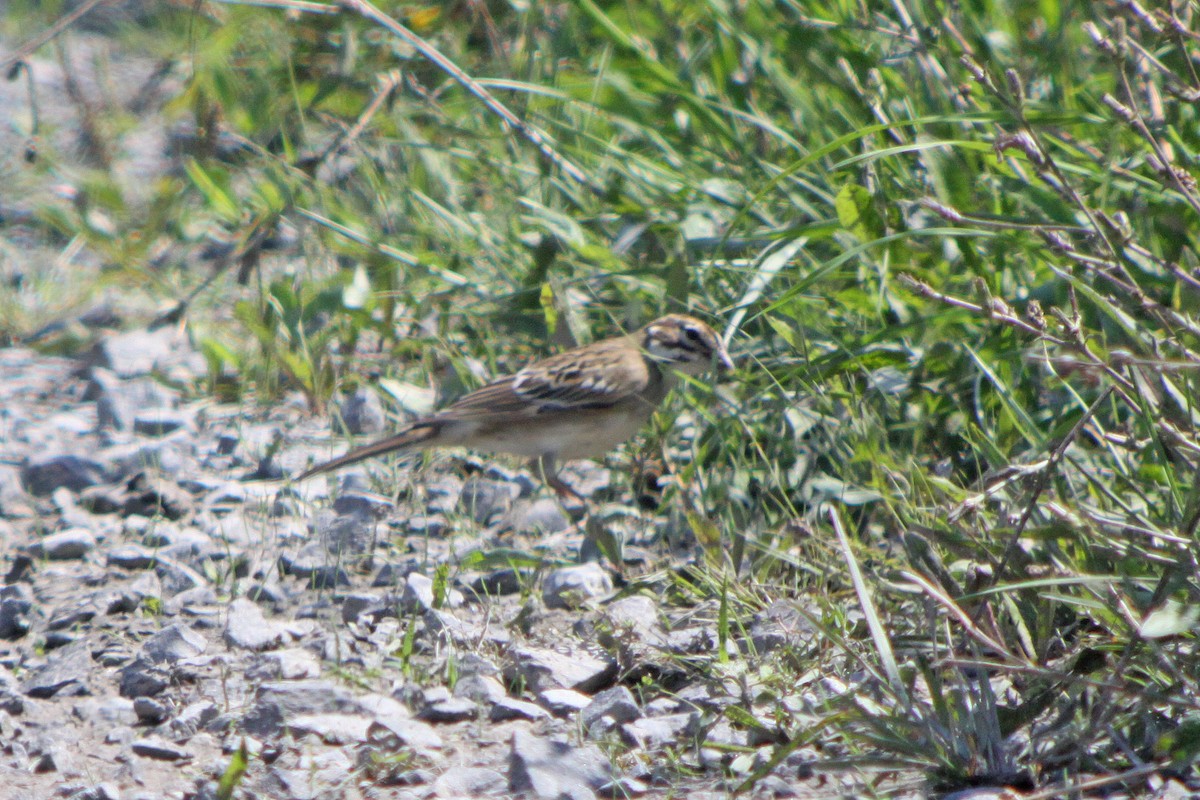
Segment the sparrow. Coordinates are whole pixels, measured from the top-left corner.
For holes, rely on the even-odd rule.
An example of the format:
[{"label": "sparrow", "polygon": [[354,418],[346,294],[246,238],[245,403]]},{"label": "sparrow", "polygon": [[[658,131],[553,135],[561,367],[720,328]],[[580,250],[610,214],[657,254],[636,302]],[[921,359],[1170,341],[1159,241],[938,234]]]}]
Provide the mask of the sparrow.
[{"label": "sparrow", "polygon": [[298,481],[386,453],[446,447],[464,447],[484,453],[505,453],[532,458],[534,467],[560,496],[581,497],[556,474],[559,461],[600,456],[637,434],[677,382],[679,373],[698,377],[714,366],[724,371],[734,367],[722,341],[708,324],[689,316],[674,314],[656,319],[634,333],[591,343],[548,357],[466,395],[436,413],[413,421],[393,436],[353,449],[337,458],[313,467],[297,477]]}]

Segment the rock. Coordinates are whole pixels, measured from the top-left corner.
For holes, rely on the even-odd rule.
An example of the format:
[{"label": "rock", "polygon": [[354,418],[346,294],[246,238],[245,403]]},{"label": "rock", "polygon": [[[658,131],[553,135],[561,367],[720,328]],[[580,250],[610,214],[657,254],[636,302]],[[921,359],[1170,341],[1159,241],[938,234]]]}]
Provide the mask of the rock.
[{"label": "rock", "polygon": [[489,722],[499,722],[520,719],[532,721],[549,718],[550,714],[543,708],[533,703],[506,697],[500,699],[494,703],[489,713]]},{"label": "rock", "polygon": [[120,546],[109,550],[106,555],[106,561],[108,565],[130,570],[141,570],[149,568],[157,562],[157,555],[155,551],[140,545],[130,544]]},{"label": "rock", "polygon": [[569,527],[571,522],[556,499],[543,498],[530,502],[525,502],[515,506],[509,516],[511,526],[514,532],[521,535],[532,535],[557,533]]},{"label": "rock", "polygon": [[133,431],[141,435],[155,437],[163,437],[181,430],[191,430],[195,425],[193,415],[184,411],[166,408],[157,409],[147,409],[136,412],[133,419]]},{"label": "rock", "polygon": [[641,712],[630,690],[624,686],[617,686],[596,695],[590,704],[580,712],[580,720],[584,728],[588,730],[602,720],[607,720],[610,726],[618,725],[636,720],[641,716]]},{"label": "rock", "polygon": [[431,515],[446,515],[456,512],[463,489],[463,482],[452,475],[441,475],[426,483],[425,487],[426,499],[426,514]]},{"label": "rock", "polygon": [[30,555],[36,558],[46,558],[50,560],[69,560],[82,558],[94,549],[97,543],[94,535],[88,530],[81,528],[72,528],[45,537],[38,541],[33,543],[27,548]]},{"label": "rock", "polygon": [[161,693],[172,684],[170,673],[163,667],[143,658],[139,658],[124,668],[120,672],[119,692],[122,697],[133,699],[141,697],[152,697]]},{"label": "rock", "polygon": [[256,651],[272,649],[280,647],[288,635],[285,627],[277,623],[269,622],[258,605],[246,598],[238,598],[231,603],[228,610],[226,626],[223,635],[226,642],[230,647]]},{"label": "rock", "polygon": [[355,491],[341,492],[332,505],[333,511],[340,515],[348,515],[355,516],[365,519],[383,519],[389,516],[395,509],[395,504],[391,499],[375,493]]},{"label": "rock", "polygon": [[535,693],[557,688],[569,688],[584,692],[593,692],[610,683],[615,678],[617,671],[617,662],[597,658],[580,649],[566,654],[543,648],[514,648],[509,655],[509,662],[505,671],[505,677],[511,684],[521,679],[527,688]]},{"label": "rock", "polygon": [[381,611],[385,604],[385,600],[382,595],[373,593],[357,593],[353,592],[348,594],[342,599],[341,616],[343,622],[350,623],[357,621],[361,615],[370,611]]},{"label": "rock", "polygon": [[157,725],[169,717],[169,710],[167,706],[149,697],[138,697],[133,700],[133,710],[139,721],[146,724]]},{"label": "rock", "polygon": [[98,342],[88,359],[91,364],[106,368],[120,378],[130,378],[165,370],[190,358],[192,353],[185,337],[179,330],[170,326],[165,326],[154,331],[136,330],[109,336]]},{"label": "rock", "polygon": [[24,712],[25,705],[18,682],[6,669],[0,667],[0,710],[16,717]]},{"label": "rock", "polygon": [[132,751],[137,755],[155,760],[170,761],[179,761],[191,759],[191,754],[185,749],[177,746],[159,737],[153,736],[144,738],[134,741],[131,745]]},{"label": "rock", "polygon": [[293,680],[316,678],[320,676],[320,663],[315,654],[304,648],[291,648],[259,655],[246,672],[247,679],[256,681]]},{"label": "rock", "polygon": [[538,693],[537,697],[540,704],[557,717],[568,717],[591,704],[592,698],[585,694],[569,689],[548,689]]},{"label": "rock", "polygon": [[448,697],[428,704],[423,708],[418,716],[422,720],[433,723],[453,723],[475,718],[479,712],[479,708],[475,702],[466,698],[454,698]]},{"label": "rock", "polygon": [[373,742],[379,743],[387,752],[395,752],[401,748],[410,748],[418,753],[428,753],[443,747],[443,741],[429,724],[422,721],[395,715],[382,715],[376,717],[369,730],[369,736]]},{"label": "rock", "polygon": [[176,741],[182,741],[190,738],[219,717],[219,711],[214,702],[207,700],[200,700],[185,707],[170,721],[169,728],[172,738]]},{"label": "rock", "polygon": [[180,623],[176,623],[160,630],[142,643],[141,656],[153,663],[163,663],[170,664],[202,654],[207,649],[207,640],[188,626]]},{"label": "rock", "polygon": [[179,395],[157,381],[150,379],[138,379],[122,380],[112,371],[99,367],[93,367],[90,374],[90,382],[83,399],[96,401],[98,426],[100,430],[111,429],[124,431],[133,429],[135,416],[140,411],[144,412],[155,409],[171,409],[178,403]]},{"label": "rock", "polygon": [[484,524],[496,514],[506,512],[520,492],[519,486],[511,483],[475,478],[473,477],[464,485],[457,504],[457,510],[469,516],[478,523]]},{"label": "rock", "polygon": [[313,735],[330,745],[356,744],[367,740],[371,719],[365,715],[329,713],[322,714],[301,714],[288,719],[288,730],[295,735]]},{"label": "rock", "polygon": [[662,749],[669,746],[678,746],[696,723],[696,715],[688,713],[670,715],[637,719],[621,726],[622,737],[629,746],[649,750]]},{"label": "rock", "polygon": [[336,426],[341,431],[356,435],[380,433],[386,426],[386,414],[376,393],[367,389],[361,388],[344,398],[339,405],[339,415],[335,418]]},{"label": "rock", "polygon": [[482,705],[491,705],[507,697],[507,693],[500,681],[490,675],[470,674],[459,678],[454,687],[454,694],[458,697],[463,697]]},{"label": "rock", "polygon": [[317,680],[304,680],[269,683],[258,685],[252,702],[241,722],[242,729],[253,735],[267,737],[276,735],[286,728],[292,719],[304,714],[325,713],[355,713],[361,708],[348,691],[331,681]]},{"label": "rock", "polygon": [[742,639],[740,643],[743,652],[750,652],[762,656],[783,645],[809,639],[816,633],[813,627],[800,613],[793,603],[786,601],[776,601],[756,615],[750,627],[749,639]]},{"label": "rock", "polygon": [[668,643],[668,635],[659,617],[659,605],[655,600],[644,595],[632,595],[618,600],[608,605],[603,611],[603,615],[612,629],[614,637],[618,639],[631,635],[642,644],[658,647],[666,647]]},{"label": "rock", "polygon": [[103,482],[106,474],[100,464],[93,460],[73,455],[52,455],[35,457],[26,462],[22,469],[21,479],[28,492],[36,496],[48,496],[61,487],[74,492],[79,492]]},{"label": "rock", "polygon": [[24,587],[26,595],[29,589],[20,584],[16,584],[0,588],[0,639],[9,640],[15,640],[25,635],[31,627],[31,621],[29,615],[33,607],[31,600],[17,592],[17,587]]},{"label": "rock", "polygon": [[518,729],[513,735],[509,759],[509,790],[514,793],[527,793],[533,797],[546,800],[561,800],[566,797],[575,800],[586,800],[595,796],[595,792],[613,780],[613,768],[610,761],[599,748],[593,745],[576,748],[566,742],[539,737],[525,730]]},{"label": "rock", "polygon": [[88,679],[91,674],[91,656],[88,644],[85,640],[54,651],[47,655],[46,664],[31,670],[22,682],[22,688],[26,696],[42,699],[53,697],[60,694],[64,696],[89,694]]},{"label": "rock", "polygon": [[488,596],[500,596],[520,593],[525,585],[531,578],[531,573],[509,568],[502,568],[476,578],[471,584],[472,591],[479,595]]},{"label": "rock", "polygon": [[613,589],[612,581],[607,571],[594,562],[562,568],[553,571],[547,576],[543,585],[542,598],[548,608],[574,609],[582,606],[588,601],[608,595]]},{"label": "rock", "polygon": [[150,518],[162,516],[170,520],[177,520],[191,515],[194,503],[190,494],[171,481],[152,477],[143,472],[139,472],[131,477],[126,483],[122,513],[126,516],[138,515]]},{"label": "rock", "polygon": [[436,779],[433,785],[433,796],[447,800],[460,800],[464,798],[476,798],[486,795],[497,795],[503,793],[507,787],[507,781],[502,774],[494,770],[478,767],[457,766],[449,769]]},{"label": "rock", "polygon": [[81,625],[91,620],[100,612],[94,597],[88,597],[71,608],[57,611],[47,624],[47,630],[56,631]]},{"label": "rock", "polygon": [[400,599],[401,610],[407,613],[433,610],[437,608],[456,608],[462,605],[464,599],[462,593],[456,590],[447,588],[442,603],[438,606],[434,591],[434,581],[419,573],[413,572],[406,576]]}]

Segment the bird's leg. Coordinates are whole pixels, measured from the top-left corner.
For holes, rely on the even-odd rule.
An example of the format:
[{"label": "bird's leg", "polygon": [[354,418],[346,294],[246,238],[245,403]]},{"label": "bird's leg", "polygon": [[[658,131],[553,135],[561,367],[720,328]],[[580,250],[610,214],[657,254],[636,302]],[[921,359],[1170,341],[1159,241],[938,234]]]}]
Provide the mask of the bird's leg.
[{"label": "bird's leg", "polygon": [[585,498],[562,480],[558,475],[554,456],[546,454],[539,457],[532,462],[532,466],[541,476],[546,485],[553,489],[561,499],[573,498],[586,506],[587,502]]}]

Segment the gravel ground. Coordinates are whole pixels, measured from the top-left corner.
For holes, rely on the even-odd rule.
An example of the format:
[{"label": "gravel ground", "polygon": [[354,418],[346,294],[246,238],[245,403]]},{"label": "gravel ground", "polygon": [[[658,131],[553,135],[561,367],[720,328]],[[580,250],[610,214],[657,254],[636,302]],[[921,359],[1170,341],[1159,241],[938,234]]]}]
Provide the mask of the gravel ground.
[{"label": "gravel ground", "polygon": [[[614,589],[614,574],[599,563],[571,563],[589,526],[548,496],[529,475],[448,457],[406,479],[410,489],[395,499],[363,490],[365,473],[349,473],[332,498],[323,478],[297,489],[261,476],[294,469],[328,449],[301,443],[329,438],[296,404],[258,413],[206,402],[190,403],[139,370],[179,375],[198,366],[183,336],[165,329],[112,335],[85,359],[57,359],[19,348],[0,350],[0,567],[7,573],[0,581],[0,784],[10,797],[209,798],[240,746],[252,756],[241,789],[262,797],[658,796],[686,788],[689,796],[724,795],[723,776],[738,750],[771,743],[768,732],[734,728],[719,713],[728,705],[752,703],[754,695],[687,670],[688,655],[709,654],[717,638],[704,608],[665,608],[652,592]],[[666,520],[596,500],[590,519],[649,549]],[[812,793],[825,784],[811,775],[815,753],[800,750],[760,786],[767,797]],[[748,622],[759,655],[803,632],[803,624],[783,606]],[[607,489],[607,469],[583,465],[570,478],[599,496]],[[285,442],[278,464],[262,455],[280,436]],[[811,692],[792,698],[798,712],[817,698]],[[547,566],[522,568],[536,552]]]}]

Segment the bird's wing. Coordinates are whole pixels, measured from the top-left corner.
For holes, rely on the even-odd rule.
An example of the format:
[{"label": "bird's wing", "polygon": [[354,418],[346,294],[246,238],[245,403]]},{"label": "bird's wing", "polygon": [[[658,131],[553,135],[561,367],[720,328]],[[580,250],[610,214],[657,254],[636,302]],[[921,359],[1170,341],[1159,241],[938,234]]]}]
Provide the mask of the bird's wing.
[{"label": "bird's wing", "polygon": [[511,415],[516,418],[536,416],[541,413],[571,409],[608,407],[645,390],[651,381],[649,368],[638,350],[620,346],[600,347],[594,345],[554,356],[530,365],[511,377],[486,386],[458,400],[441,413],[462,418],[483,414]]}]

